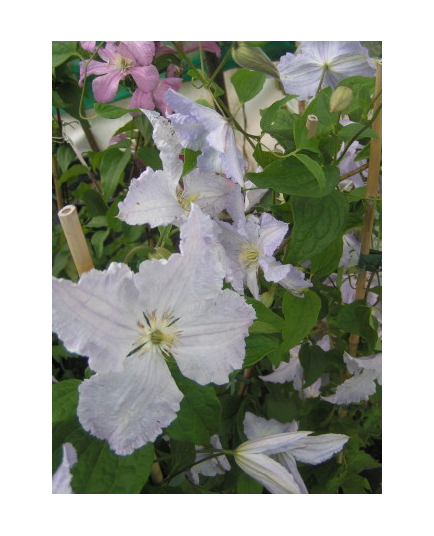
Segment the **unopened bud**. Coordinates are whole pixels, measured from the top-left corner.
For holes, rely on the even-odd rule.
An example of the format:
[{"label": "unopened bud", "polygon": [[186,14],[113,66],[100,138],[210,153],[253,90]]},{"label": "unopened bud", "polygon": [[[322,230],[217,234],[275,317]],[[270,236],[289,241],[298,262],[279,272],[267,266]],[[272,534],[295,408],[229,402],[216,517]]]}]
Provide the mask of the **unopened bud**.
[{"label": "unopened bud", "polygon": [[260,48],[251,46],[244,43],[236,44],[232,52],[232,56],[235,62],[240,66],[251,70],[263,72],[279,80],[279,74],[275,66],[264,52]]},{"label": "unopened bud", "polygon": [[265,307],[269,308],[272,306],[274,299],[274,293],[270,292],[271,291],[266,291],[260,295],[260,300],[262,304],[266,306]]},{"label": "unopened bud", "polygon": [[352,91],[349,87],[343,86],[338,86],[333,92],[330,99],[330,112],[340,112],[347,108],[352,101],[353,97]]}]

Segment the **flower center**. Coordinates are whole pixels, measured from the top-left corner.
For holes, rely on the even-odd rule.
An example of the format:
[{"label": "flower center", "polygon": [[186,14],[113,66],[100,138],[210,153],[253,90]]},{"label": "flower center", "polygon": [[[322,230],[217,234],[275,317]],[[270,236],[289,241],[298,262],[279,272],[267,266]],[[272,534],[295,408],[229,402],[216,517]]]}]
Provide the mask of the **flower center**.
[{"label": "flower center", "polygon": [[126,58],[118,54],[117,53],[114,64],[123,72],[127,71],[131,66],[132,62],[132,60],[128,58]]},{"label": "flower center", "polygon": [[185,191],[180,188],[178,188],[176,193],[176,197],[178,201],[183,209],[185,214],[188,214],[190,211],[192,201],[193,202],[198,198],[200,194],[198,193],[191,194],[190,196],[186,197],[185,195]]},{"label": "flower center", "polygon": [[259,265],[258,266],[259,252],[257,246],[247,243],[249,244],[244,244],[241,248],[239,255],[239,260],[241,264],[244,269],[253,269],[251,268],[257,269]]},{"label": "flower center", "polygon": [[127,355],[129,356],[139,352],[139,355],[143,355],[148,351],[154,348],[159,350],[165,357],[168,357],[172,348],[179,336],[181,332],[176,330],[176,323],[179,319],[174,317],[170,311],[165,312],[161,317],[157,317],[155,311],[148,315],[143,312],[144,322],[138,321],[137,324],[140,329],[140,335],[133,345],[133,350]]}]

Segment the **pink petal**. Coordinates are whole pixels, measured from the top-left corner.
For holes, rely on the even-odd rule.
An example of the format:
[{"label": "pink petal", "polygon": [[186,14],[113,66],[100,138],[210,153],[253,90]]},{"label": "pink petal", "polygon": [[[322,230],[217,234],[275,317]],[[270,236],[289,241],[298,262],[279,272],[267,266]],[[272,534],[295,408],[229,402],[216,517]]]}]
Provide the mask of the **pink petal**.
[{"label": "pink petal", "polygon": [[151,93],[142,91],[140,89],[136,89],[133,94],[132,98],[129,105],[130,108],[139,108],[149,110],[153,110],[155,107],[153,99]]},{"label": "pink petal", "polygon": [[96,102],[103,103],[111,102],[115,98],[118,88],[119,82],[125,78],[125,75],[118,68],[110,69],[108,73],[95,79],[92,84],[93,91]]},{"label": "pink petal", "polygon": [[156,106],[163,114],[168,113],[172,113],[173,109],[169,106],[165,99],[165,95],[168,89],[172,89],[178,91],[182,84],[182,78],[167,78],[165,79],[161,79],[154,91],[153,96]]},{"label": "pink petal", "polygon": [[[214,53],[219,57],[220,57],[221,53],[220,47],[218,46],[216,42],[210,41],[203,41],[201,42],[202,50]],[[198,51],[199,49],[199,42],[193,42],[189,44],[188,44],[183,47],[184,48],[184,52],[188,53],[189,52]]]},{"label": "pink petal", "polygon": [[153,64],[148,66],[139,66],[131,68],[128,70],[136,82],[139,89],[145,92],[149,92],[153,91],[156,87],[159,81],[159,75],[158,70]]},{"label": "pink petal", "polygon": [[150,65],[155,54],[155,45],[153,41],[125,41],[121,43],[126,45],[137,62],[137,64],[142,66],[146,66]]}]

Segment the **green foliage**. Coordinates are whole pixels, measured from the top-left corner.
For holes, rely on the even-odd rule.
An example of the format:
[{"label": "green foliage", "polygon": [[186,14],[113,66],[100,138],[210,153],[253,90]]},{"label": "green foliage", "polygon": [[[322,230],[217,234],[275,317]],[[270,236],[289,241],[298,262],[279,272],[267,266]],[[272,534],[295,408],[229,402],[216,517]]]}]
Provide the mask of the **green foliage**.
[{"label": "green foliage", "polygon": [[307,291],[302,298],[296,297],[287,291],[285,293],[282,305],[282,309],[285,316],[285,321],[283,331],[283,347],[289,350],[299,344],[309,333],[317,321],[321,305],[321,300],[315,292],[311,291]]},{"label": "green foliage", "polygon": [[244,473],[241,473],[238,478],[237,483],[237,494],[259,494],[263,493],[263,486]]},{"label": "green foliage", "polygon": [[304,373],[303,377],[304,383],[304,387],[307,387],[314,383],[326,370],[327,364],[326,352],[316,345],[302,344],[299,354],[300,363],[303,368]]},{"label": "green foliage", "polygon": [[279,340],[275,337],[265,335],[261,334],[251,334],[246,339],[246,355],[243,366],[245,367],[249,367],[253,365],[262,359],[266,355],[276,349],[279,345]]},{"label": "green foliage", "polygon": [[101,162],[101,182],[103,190],[104,198],[107,201],[114,193],[121,179],[124,170],[130,159],[131,153],[130,149],[126,149],[124,153],[120,149],[112,148],[105,151],[104,155]]},{"label": "green foliage", "polygon": [[117,118],[121,117],[128,113],[135,112],[140,112],[140,109],[127,109],[108,104],[99,103],[95,103],[95,111],[99,116],[110,119]]},{"label": "green foliage", "polygon": [[294,217],[294,225],[291,237],[290,246],[288,252],[288,258],[289,262],[302,262],[321,252],[326,247],[342,235],[343,230],[348,214],[348,204],[343,194],[338,191],[334,191],[323,198],[309,198],[297,196],[291,196],[291,204]]},{"label": "green foliage", "polygon": [[81,382],[80,380],[72,379],[54,383],[52,385],[52,420],[53,424],[56,423],[69,420],[75,418],[78,400],[78,387]]},{"label": "green foliage", "polygon": [[76,51],[77,43],[68,41],[52,41],[52,65],[53,69],[57,67],[63,63],[67,60],[72,56],[76,55]]},{"label": "green foliage", "polygon": [[254,97],[260,93],[267,77],[265,73],[254,71],[247,69],[239,69],[231,76],[231,81],[237,94],[239,101],[243,104],[254,98]]},{"label": "green foliage", "polygon": [[340,311],[337,317],[336,322],[337,327],[349,333],[353,333],[362,336],[365,340],[368,346],[368,353],[372,353],[376,342],[378,338],[377,329],[377,320],[372,314],[371,308],[366,306],[362,300],[358,300],[344,306]]}]

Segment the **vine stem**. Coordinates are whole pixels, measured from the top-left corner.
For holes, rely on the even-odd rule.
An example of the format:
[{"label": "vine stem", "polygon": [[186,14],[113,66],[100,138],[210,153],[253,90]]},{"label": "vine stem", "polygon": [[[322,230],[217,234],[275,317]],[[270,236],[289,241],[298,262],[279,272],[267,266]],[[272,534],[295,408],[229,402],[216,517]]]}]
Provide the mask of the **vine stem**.
[{"label": "vine stem", "polygon": [[367,163],[346,174],[341,176],[339,180],[340,180],[340,182],[357,174],[360,173],[365,170],[368,169],[369,165],[369,163]]},{"label": "vine stem", "polygon": [[[364,220],[361,239],[361,249],[360,254],[367,255],[370,250],[376,202],[378,197],[379,180],[379,176],[381,160],[381,150],[382,142],[381,138],[382,122],[381,106],[382,102],[381,92],[382,86],[382,62],[379,62],[377,70],[375,89],[375,94],[380,96],[376,100],[374,108],[374,114],[375,118],[372,124],[372,127],[379,137],[371,139],[368,176],[366,186],[366,202]],[[365,269],[361,269],[357,280],[355,300],[364,299],[367,273]],[[349,338],[349,354],[356,357],[360,337],[359,335],[352,333]]]}]

